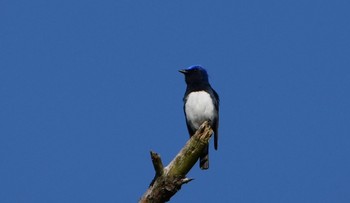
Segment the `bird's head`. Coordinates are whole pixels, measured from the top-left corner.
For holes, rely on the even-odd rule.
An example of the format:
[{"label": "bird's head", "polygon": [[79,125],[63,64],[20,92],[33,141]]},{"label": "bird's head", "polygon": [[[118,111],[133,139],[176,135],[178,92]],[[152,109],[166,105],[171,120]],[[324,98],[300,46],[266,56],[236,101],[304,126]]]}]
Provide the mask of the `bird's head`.
[{"label": "bird's head", "polygon": [[204,83],[209,83],[208,79],[208,75],[206,70],[202,67],[198,65],[194,65],[196,66],[192,66],[187,69],[183,69],[178,71],[182,73],[185,75],[185,80],[187,84]]}]

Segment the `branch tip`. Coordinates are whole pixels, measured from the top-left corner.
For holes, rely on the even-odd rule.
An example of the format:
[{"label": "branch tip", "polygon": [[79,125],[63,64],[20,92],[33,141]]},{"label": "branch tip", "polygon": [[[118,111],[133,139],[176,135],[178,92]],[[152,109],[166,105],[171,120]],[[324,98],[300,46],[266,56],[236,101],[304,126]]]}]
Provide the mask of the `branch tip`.
[{"label": "branch tip", "polygon": [[164,169],[162,161],[160,155],[159,155],[156,153],[152,151],[150,152],[152,161],[156,174],[156,176],[161,176],[163,173]]},{"label": "branch tip", "polygon": [[186,184],[192,181],[193,180],[195,179],[193,178],[186,178],[182,179],[182,184]]}]

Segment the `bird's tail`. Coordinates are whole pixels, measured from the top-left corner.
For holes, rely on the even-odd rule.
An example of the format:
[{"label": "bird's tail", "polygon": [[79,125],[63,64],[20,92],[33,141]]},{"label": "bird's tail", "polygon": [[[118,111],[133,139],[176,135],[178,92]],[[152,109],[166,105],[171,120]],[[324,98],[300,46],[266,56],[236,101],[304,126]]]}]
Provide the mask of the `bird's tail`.
[{"label": "bird's tail", "polygon": [[204,149],[201,156],[200,157],[200,168],[203,170],[205,170],[209,168],[209,155],[208,150],[209,146],[207,145]]}]

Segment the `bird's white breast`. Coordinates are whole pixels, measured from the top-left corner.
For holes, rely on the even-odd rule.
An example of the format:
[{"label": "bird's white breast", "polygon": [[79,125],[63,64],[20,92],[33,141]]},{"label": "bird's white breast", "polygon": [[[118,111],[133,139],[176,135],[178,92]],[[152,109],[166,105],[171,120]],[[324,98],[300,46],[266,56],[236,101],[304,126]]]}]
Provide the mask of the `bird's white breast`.
[{"label": "bird's white breast", "polygon": [[198,92],[193,92],[188,95],[187,100],[185,107],[186,117],[189,122],[189,123],[193,128],[198,129],[199,127],[204,121],[209,120],[213,121],[214,118],[216,113],[212,99],[208,93],[204,91],[196,91]]}]

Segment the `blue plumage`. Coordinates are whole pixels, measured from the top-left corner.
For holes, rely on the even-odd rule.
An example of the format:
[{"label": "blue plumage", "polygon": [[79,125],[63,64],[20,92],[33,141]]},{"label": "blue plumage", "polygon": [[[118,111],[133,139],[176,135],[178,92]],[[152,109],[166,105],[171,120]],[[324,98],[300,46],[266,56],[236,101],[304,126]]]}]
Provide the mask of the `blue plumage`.
[{"label": "blue plumage", "polygon": [[[184,103],[184,110],[186,121],[187,126],[190,136],[192,136],[203,122],[209,120],[211,121],[211,126],[214,132],[214,147],[217,151],[218,143],[218,134],[219,112],[219,97],[215,90],[211,86],[209,82],[207,71],[202,67],[197,65],[179,71],[185,75],[185,79],[187,86],[185,94],[183,99]],[[209,169],[209,165],[208,146],[203,152],[200,158],[200,169]]]}]

